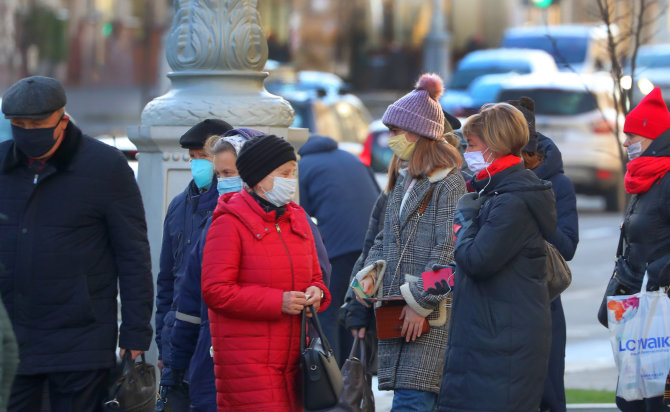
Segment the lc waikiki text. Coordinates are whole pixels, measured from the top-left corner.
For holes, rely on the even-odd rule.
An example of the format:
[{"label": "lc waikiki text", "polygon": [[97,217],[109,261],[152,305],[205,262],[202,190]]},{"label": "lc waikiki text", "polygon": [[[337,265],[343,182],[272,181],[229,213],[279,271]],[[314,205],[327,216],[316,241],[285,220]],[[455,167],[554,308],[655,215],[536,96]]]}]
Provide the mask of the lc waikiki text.
[{"label": "lc waikiki text", "polygon": [[619,352],[628,351],[635,351],[649,349],[655,349],[666,348],[670,349],[670,336],[666,336],[664,337],[654,337],[642,339],[632,339],[625,341],[619,341]]}]

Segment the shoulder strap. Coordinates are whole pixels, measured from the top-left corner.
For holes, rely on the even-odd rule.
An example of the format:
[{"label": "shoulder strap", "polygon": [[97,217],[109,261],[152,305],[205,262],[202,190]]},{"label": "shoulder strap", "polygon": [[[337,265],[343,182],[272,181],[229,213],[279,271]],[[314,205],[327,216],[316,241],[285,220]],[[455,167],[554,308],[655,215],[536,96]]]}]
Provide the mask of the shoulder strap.
[{"label": "shoulder strap", "polygon": [[431,185],[431,186],[424,199],[424,201],[418,215],[419,215],[420,218],[424,213],[432,197],[435,187],[435,185]]},{"label": "shoulder strap", "polygon": [[623,255],[624,237],[623,222],[620,226],[620,233],[617,250],[616,255],[617,258],[622,256]]}]

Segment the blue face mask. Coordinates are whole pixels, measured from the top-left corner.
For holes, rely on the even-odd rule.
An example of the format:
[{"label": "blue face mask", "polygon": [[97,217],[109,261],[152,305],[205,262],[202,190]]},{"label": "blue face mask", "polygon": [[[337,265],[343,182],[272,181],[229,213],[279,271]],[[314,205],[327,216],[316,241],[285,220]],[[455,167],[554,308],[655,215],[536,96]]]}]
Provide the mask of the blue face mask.
[{"label": "blue face mask", "polygon": [[242,180],[238,175],[233,177],[226,177],[217,179],[217,189],[220,196],[226,193],[235,192],[242,190]]},{"label": "blue face mask", "polygon": [[191,159],[190,164],[193,177],[194,181],[196,185],[199,189],[205,189],[210,187],[214,173],[214,169],[213,162],[209,160],[203,159]]}]

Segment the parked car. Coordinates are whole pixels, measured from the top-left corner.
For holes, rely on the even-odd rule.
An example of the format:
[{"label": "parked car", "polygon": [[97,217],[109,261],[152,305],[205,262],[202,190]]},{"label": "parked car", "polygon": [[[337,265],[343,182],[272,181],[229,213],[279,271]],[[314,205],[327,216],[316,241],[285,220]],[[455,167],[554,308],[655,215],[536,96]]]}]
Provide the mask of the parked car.
[{"label": "parked car", "polygon": [[[554,25],[550,26],[520,27],[508,29],[503,36],[501,47],[543,50],[552,56],[561,71],[574,71],[578,73],[591,73],[599,71],[608,70],[611,66],[607,49],[607,33],[606,26],[600,25]],[[615,35],[619,32],[614,25],[612,28]]]},{"label": "parked car", "polygon": [[281,95],[296,92],[305,92],[314,94],[317,97],[328,97],[335,98],[336,96],[348,93],[349,88],[340,77],[332,73],[316,71],[300,71],[291,75],[284,73],[281,75],[273,75],[268,78],[265,84],[267,90],[274,94]]},{"label": "parked car", "polygon": [[670,44],[658,44],[654,45],[644,45],[639,48],[636,60],[636,73],[635,78],[636,84],[632,86],[632,80],[630,74],[630,66],[627,71],[629,73],[621,79],[622,83],[628,89],[633,88],[632,99],[633,97],[633,106],[637,105],[644,96],[650,92],[656,86],[660,87],[667,104],[670,104]]},{"label": "parked car", "polygon": [[503,74],[496,74],[486,75],[479,77],[472,82],[468,88],[467,93],[467,97],[463,100],[462,105],[455,109],[453,114],[458,117],[468,117],[479,112],[482,106],[487,103],[495,103],[502,86],[512,78],[518,75],[515,73],[505,73]]},{"label": "parked car", "polygon": [[468,88],[475,79],[485,75],[511,73],[519,74],[540,73],[551,74],[559,71],[551,55],[540,50],[504,49],[489,49],[471,52],[461,60],[452,76],[445,93],[440,100],[443,109],[451,113],[468,102]]},{"label": "parked car", "polygon": [[307,92],[290,92],[281,95],[294,107],[295,117],[292,127],[308,128],[311,134],[317,134],[330,137],[337,141],[340,148],[358,156],[362,152],[370,121],[370,115],[365,107],[358,98],[352,95],[346,95],[327,98],[318,98]]},{"label": "parked car", "polygon": [[623,185],[623,161],[621,147],[624,135],[615,136],[614,127],[617,120],[622,131],[623,116],[617,117],[612,97],[613,83],[609,75],[582,76],[572,73],[562,73],[549,76],[519,76],[501,88],[497,101],[504,101],[516,99],[522,96],[528,96],[535,101],[536,130],[552,138],[562,153],[565,173],[572,181],[578,193],[604,196],[607,211],[621,211],[625,205],[626,197]]}]

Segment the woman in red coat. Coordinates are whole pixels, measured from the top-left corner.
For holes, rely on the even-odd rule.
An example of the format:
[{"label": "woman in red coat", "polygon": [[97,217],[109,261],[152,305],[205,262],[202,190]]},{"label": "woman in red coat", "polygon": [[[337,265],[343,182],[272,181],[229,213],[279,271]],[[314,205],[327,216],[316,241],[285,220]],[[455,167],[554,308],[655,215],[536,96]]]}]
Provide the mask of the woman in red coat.
[{"label": "woman in red coat", "polygon": [[330,302],[330,295],[323,282],[313,238],[303,209],[291,201],[297,186],[295,175],[297,164],[293,147],[287,142],[273,135],[265,135],[245,144],[236,161],[239,174],[250,189],[220,197],[206,241],[202,267],[202,293],[209,310],[217,393],[218,411],[302,411],[299,383],[300,312],[307,305],[314,305],[316,309],[324,310]]}]

